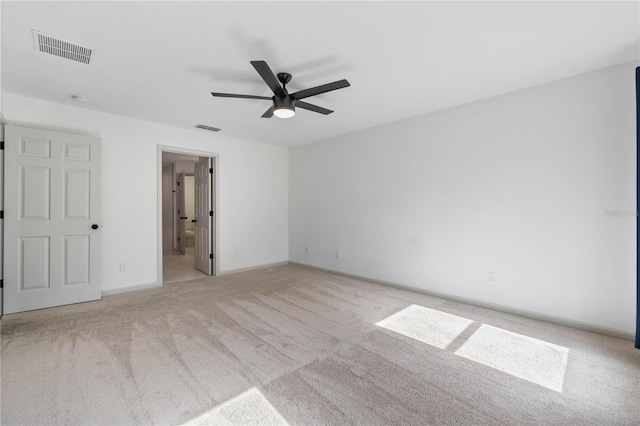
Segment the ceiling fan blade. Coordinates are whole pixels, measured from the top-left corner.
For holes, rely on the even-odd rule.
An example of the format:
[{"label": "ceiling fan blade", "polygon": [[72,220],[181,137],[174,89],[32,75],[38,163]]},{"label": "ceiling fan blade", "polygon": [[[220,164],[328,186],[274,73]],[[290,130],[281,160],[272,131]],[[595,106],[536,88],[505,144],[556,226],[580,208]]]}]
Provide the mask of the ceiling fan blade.
[{"label": "ceiling fan blade", "polygon": [[303,90],[302,90],[290,95],[296,99],[301,99],[312,96],[343,88],[350,86],[349,82],[345,79],[326,84]]},{"label": "ceiling fan blade", "polygon": [[268,65],[265,61],[251,61],[251,63],[272,91],[278,96],[287,96],[284,90],[278,81],[276,77]]},{"label": "ceiling fan blade", "polygon": [[272,100],[272,98],[270,97],[258,96],[251,95],[233,94],[223,93],[211,92],[212,96],[217,97],[239,98],[251,99]]},{"label": "ceiling fan blade", "polygon": [[319,113],[326,115],[330,114],[334,111],[324,108],[311,104],[301,101],[296,101],[295,103],[295,107],[300,108]]},{"label": "ceiling fan blade", "polygon": [[265,112],[261,117],[264,118],[271,118],[273,116],[274,108],[273,106],[266,111]]}]

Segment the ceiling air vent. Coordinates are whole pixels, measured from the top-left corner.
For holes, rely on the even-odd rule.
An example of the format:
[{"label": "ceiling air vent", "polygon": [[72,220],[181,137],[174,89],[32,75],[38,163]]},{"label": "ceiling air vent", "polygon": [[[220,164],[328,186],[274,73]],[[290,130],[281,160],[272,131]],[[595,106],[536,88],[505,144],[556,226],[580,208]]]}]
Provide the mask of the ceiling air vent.
[{"label": "ceiling air vent", "polygon": [[56,38],[34,30],[33,32],[35,45],[37,51],[47,53],[64,58],[82,63],[89,64],[91,58],[92,50],[83,46]]},{"label": "ceiling air vent", "polygon": [[210,126],[201,124],[196,124],[195,127],[196,128],[214,132],[216,132],[220,131],[220,129],[215,127]]}]

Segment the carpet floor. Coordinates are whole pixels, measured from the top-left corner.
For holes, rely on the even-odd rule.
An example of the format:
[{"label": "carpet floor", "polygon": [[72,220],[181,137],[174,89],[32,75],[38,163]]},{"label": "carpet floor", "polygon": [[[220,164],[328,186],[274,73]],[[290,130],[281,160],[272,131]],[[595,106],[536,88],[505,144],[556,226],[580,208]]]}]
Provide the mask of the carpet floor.
[{"label": "carpet floor", "polygon": [[268,424],[294,425],[561,424],[640,424],[640,353],[630,342],[296,266],[290,265],[167,285],[158,288],[104,297],[99,301],[4,316],[1,322],[1,424],[50,424],[115,425],[154,424]]}]

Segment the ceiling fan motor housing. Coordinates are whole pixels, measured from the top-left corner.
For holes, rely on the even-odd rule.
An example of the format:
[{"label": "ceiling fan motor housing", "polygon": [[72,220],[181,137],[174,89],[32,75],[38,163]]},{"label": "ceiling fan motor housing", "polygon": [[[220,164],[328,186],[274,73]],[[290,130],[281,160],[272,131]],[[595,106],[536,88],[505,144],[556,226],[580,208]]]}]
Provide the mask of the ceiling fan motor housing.
[{"label": "ceiling fan motor housing", "polygon": [[295,116],[295,98],[289,95],[281,96],[275,95],[273,98],[274,105],[273,108],[273,114],[280,118],[289,118]]},{"label": "ceiling fan motor housing", "polygon": [[274,95],[276,96],[273,96],[274,107],[276,108],[280,106],[284,106],[292,108],[294,108],[296,99],[290,95],[282,96]]}]

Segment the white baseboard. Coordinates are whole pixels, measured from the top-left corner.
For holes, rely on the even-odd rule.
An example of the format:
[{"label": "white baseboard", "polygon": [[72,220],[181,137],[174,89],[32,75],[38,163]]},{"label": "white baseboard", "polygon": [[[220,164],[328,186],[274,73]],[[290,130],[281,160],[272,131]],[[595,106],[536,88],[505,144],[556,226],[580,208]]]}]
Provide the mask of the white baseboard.
[{"label": "white baseboard", "polygon": [[268,268],[272,267],[283,266],[289,264],[288,260],[287,261],[279,262],[269,264],[265,264],[249,267],[235,269],[223,271],[221,271],[216,275],[219,276],[251,271]]},{"label": "white baseboard", "polygon": [[321,271],[338,275],[405,290],[454,301],[523,317],[591,332],[600,334],[625,340],[634,341],[635,337],[633,333],[628,332],[573,320],[535,312],[482,301],[443,293],[431,291],[419,288],[395,283],[358,275],[351,274],[333,270],[295,262],[289,262],[289,264]]},{"label": "white baseboard", "polygon": [[123,293],[140,290],[153,288],[162,286],[159,283],[155,282],[154,283],[142,284],[111,289],[102,290],[101,294],[102,294],[103,298],[105,296]]}]

